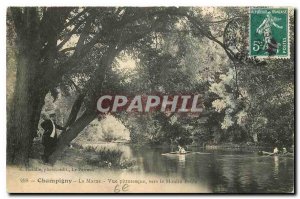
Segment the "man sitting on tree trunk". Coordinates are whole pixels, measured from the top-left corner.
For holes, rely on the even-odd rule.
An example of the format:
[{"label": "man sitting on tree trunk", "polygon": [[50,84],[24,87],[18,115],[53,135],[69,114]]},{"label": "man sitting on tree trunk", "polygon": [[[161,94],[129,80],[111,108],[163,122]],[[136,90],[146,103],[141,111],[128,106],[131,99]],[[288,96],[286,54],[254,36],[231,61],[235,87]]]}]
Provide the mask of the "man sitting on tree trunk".
[{"label": "man sitting on tree trunk", "polygon": [[44,153],[42,157],[42,159],[44,163],[48,163],[50,155],[54,152],[58,141],[57,130],[57,129],[61,130],[65,130],[65,128],[60,126],[57,124],[56,123],[56,117],[55,112],[51,112],[49,115],[49,119],[47,119],[41,123],[41,127],[45,130],[44,131],[42,138],[42,143],[44,146]]}]

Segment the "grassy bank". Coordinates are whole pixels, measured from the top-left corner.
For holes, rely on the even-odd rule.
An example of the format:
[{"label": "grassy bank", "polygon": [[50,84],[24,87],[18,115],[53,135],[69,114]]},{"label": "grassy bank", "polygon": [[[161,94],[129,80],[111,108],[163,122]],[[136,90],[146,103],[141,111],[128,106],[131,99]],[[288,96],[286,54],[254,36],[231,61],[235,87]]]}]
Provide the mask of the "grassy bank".
[{"label": "grassy bank", "polygon": [[[104,147],[91,146],[87,145],[87,146],[76,143],[74,143],[68,147],[58,159],[58,160],[65,164],[75,167],[89,167],[98,168],[121,169],[126,169],[135,166],[135,161],[123,157],[123,151],[117,148],[112,148],[112,149]],[[33,145],[30,157],[31,159],[35,159],[41,162],[41,157],[43,154],[44,148],[39,139],[36,139],[33,144]]]}]

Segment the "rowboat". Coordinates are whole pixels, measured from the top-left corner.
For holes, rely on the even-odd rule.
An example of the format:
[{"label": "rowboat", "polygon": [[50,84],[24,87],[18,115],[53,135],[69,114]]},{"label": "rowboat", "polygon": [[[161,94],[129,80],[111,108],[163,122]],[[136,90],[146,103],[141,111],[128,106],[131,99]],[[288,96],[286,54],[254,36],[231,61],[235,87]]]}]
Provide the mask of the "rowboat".
[{"label": "rowboat", "polygon": [[294,154],[292,153],[287,153],[283,154],[279,153],[275,154],[271,152],[262,151],[258,153],[260,154],[258,155],[268,156],[272,156],[287,157],[294,157]]},{"label": "rowboat", "polygon": [[185,153],[180,153],[179,151],[175,151],[175,152],[164,153],[160,155],[186,155],[192,153],[192,151],[185,151]]}]

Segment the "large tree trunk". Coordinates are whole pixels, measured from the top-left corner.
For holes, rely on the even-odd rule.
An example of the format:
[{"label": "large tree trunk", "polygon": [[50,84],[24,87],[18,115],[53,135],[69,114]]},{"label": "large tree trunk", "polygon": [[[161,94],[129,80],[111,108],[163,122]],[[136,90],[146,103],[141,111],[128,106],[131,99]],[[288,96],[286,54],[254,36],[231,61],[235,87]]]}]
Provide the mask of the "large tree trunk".
[{"label": "large tree trunk", "polygon": [[10,10],[14,21],[15,29],[17,36],[16,41],[17,53],[16,60],[16,68],[17,70],[15,87],[12,102],[10,105],[8,116],[7,131],[7,164],[22,165],[28,165],[29,161],[29,156],[34,136],[36,135],[37,126],[47,90],[46,85],[41,76],[43,69],[39,60],[41,53],[41,47],[39,27],[39,16],[36,8],[24,8],[23,10],[20,8],[11,8]]},{"label": "large tree trunk", "polygon": [[7,164],[28,165],[28,160],[33,138],[36,134],[36,131],[41,110],[44,103],[44,98],[46,93],[43,89],[38,87],[36,80],[37,72],[36,70],[37,62],[34,57],[36,57],[34,53],[29,51],[27,52],[21,51],[17,59],[17,78],[14,93],[13,103],[11,104],[10,113],[8,113],[7,145]]},{"label": "large tree trunk", "polygon": [[44,10],[42,19],[40,19],[40,9],[31,7],[23,8],[13,7],[8,10],[11,15],[15,29],[16,34],[17,58],[17,74],[16,81],[12,103],[8,113],[7,134],[7,164],[22,165],[28,165],[30,150],[32,145],[33,139],[36,135],[41,112],[44,102],[45,97],[50,88],[55,86],[55,81],[51,81],[56,74],[53,74],[54,56],[56,53],[57,35],[62,29],[66,17],[71,9],[61,9],[51,8]]}]

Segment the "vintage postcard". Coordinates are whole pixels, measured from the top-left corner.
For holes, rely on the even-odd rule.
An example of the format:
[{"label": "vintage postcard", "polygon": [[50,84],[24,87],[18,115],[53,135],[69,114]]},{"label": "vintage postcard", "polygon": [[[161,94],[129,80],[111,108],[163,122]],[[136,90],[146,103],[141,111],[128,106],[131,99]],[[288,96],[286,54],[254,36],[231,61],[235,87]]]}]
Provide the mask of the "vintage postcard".
[{"label": "vintage postcard", "polygon": [[7,93],[7,192],[12,193],[249,193],[294,193],[295,187],[295,101],[295,52],[294,9],[290,7],[8,7],[6,24]]}]

